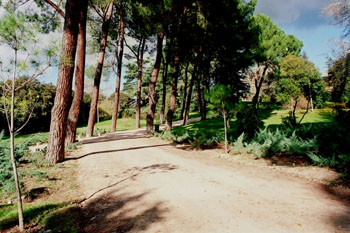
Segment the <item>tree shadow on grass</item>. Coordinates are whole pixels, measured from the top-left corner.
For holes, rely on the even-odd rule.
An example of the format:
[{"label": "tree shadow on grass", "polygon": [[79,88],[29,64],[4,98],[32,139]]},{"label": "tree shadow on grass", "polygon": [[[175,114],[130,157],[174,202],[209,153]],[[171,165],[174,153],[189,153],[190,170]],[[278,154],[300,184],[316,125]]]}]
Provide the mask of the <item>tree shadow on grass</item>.
[{"label": "tree shadow on grass", "polygon": [[[34,206],[28,208],[24,208],[24,216],[25,224],[28,224],[37,218],[55,209],[62,207],[62,205],[56,204],[46,204],[42,205]],[[14,227],[19,224],[18,223],[17,211],[10,211],[14,213],[13,214],[9,214],[1,218],[0,219],[0,230],[4,230],[9,229]],[[13,209],[17,210],[17,209],[16,205],[12,205]],[[8,208],[9,206],[5,207]]]},{"label": "tree shadow on grass", "polygon": [[334,199],[341,203],[345,206],[347,207],[347,211],[344,212],[336,215],[331,215],[331,219],[334,225],[339,228],[346,231],[350,231],[350,188],[346,189],[342,187],[329,184],[331,185],[322,185],[323,191]]}]

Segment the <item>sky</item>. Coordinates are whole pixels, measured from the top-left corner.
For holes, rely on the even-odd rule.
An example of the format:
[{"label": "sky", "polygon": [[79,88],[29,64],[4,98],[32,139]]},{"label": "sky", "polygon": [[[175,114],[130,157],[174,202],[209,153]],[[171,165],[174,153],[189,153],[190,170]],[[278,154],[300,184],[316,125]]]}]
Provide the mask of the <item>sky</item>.
[{"label": "sky", "polygon": [[292,34],[297,38],[302,41],[304,45],[303,49],[306,53],[310,61],[314,63],[319,69],[322,74],[325,74],[327,70],[327,58],[331,56],[331,52],[334,47],[334,41],[341,39],[343,32],[343,28],[333,23],[331,18],[324,15],[322,11],[328,4],[332,3],[332,0],[258,0],[256,9],[256,13],[264,14],[268,16],[287,34]]}]

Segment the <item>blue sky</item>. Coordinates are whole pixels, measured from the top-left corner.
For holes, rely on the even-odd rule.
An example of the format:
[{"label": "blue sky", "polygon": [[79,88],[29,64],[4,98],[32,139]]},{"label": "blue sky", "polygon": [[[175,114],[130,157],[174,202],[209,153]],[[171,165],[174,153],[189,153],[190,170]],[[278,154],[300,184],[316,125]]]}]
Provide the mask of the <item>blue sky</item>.
[{"label": "blue sky", "polygon": [[323,75],[327,70],[327,57],[331,56],[331,51],[333,46],[332,41],[340,39],[343,33],[343,29],[340,27],[333,24],[331,19],[326,17],[322,11],[333,0],[259,0],[256,9],[256,13],[264,14],[268,16],[283,30],[288,34],[292,34],[304,43],[303,51],[305,51],[310,61],[311,61],[318,67]]}]

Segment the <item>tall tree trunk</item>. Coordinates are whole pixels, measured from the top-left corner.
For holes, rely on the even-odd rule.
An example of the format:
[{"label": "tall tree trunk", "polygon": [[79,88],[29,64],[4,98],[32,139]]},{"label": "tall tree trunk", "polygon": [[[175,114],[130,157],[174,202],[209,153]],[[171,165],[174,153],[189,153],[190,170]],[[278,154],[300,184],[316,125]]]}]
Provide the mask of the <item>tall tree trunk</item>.
[{"label": "tall tree trunk", "polygon": [[158,34],[157,41],[157,53],[153,71],[152,73],[151,80],[149,86],[149,110],[147,115],[147,119],[146,132],[148,133],[152,133],[154,125],[154,119],[157,101],[156,96],[156,90],[155,90],[160,68],[162,57],[163,41],[165,33],[164,29],[163,31]]},{"label": "tall tree trunk", "polygon": [[143,66],[143,58],[145,45],[146,39],[144,36],[141,40],[141,46],[138,56],[139,54],[138,63],[138,75],[137,94],[137,100],[136,119],[136,128],[140,128],[140,124],[141,108],[141,94],[142,88],[141,90],[142,84]]},{"label": "tall tree trunk", "polygon": [[162,103],[160,115],[160,124],[163,124],[164,122],[165,109],[166,101],[166,88],[168,72],[168,63],[169,57],[168,54],[164,62],[163,63],[163,69],[162,86]]},{"label": "tall tree trunk", "polygon": [[124,18],[122,6],[120,6],[120,26],[119,31],[120,35],[119,36],[119,41],[120,45],[116,47],[118,48],[119,46],[119,55],[117,50],[116,52],[117,60],[118,60],[117,75],[117,79],[115,95],[115,101],[113,113],[112,118],[112,123],[111,132],[116,132],[118,113],[119,108],[120,90],[121,80],[122,68],[122,64],[124,48],[124,22]]},{"label": "tall tree trunk", "polygon": [[255,84],[256,92],[253,98],[252,103],[253,107],[256,108],[257,108],[258,100],[259,102],[259,97],[262,85],[265,79],[265,77],[268,67],[268,65],[265,65],[261,76],[259,80],[259,78],[255,79]]},{"label": "tall tree trunk", "polygon": [[223,111],[224,123],[225,139],[225,152],[228,153],[228,141],[227,137],[228,139],[227,134],[227,115],[225,110]]},{"label": "tall tree trunk", "polygon": [[107,42],[109,28],[113,11],[113,2],[112,2],[108,5],[107,10],[107,12],[105,18],[103,19],[102,30],[102,35],[103,33],[102,39],[100,43],[100,48],[98,57],[96,70],[94,80],[91,102],[89,114],[88,125],[87,129],[86,136],[89,137],[93,136],[94,127],[96,119],[97,108],[99,96],[101,77],[103,68],[105,53]]},{"label": "tall tree trunk", "polygon": [[171,130],[173,118],[176,106],[177,91],[178,79],[179,74],[180,70],[180,60],[179,49],[178,45],[175,45],[174,51],[175,55],[174,60],[174,70],[172,80],[172,88],[170,100],[170,105],[169,109],[167,113],[166,126],[166,130]]},{"label": "tall tree trunk", "polygon": [[65,140],[67,125],[67,121],[69,108],[69,104],[71,96],[72,82],[73,77],[77,42],[78,33],[79,29],[78,24],[80,15],[79,13],[81,9],[81,1],[75,0],[67,0],[65,11],[65,19],[62,43],[63,46],[61,54],[55,100],[51,115],[50,133],[48,143],[46,158],[53,163],[63,162],[64,158]]},{"label": "tall tree trunk", "polygon": [[[210,70],[210,61],[211,60],[207,59],[205,61],[205,71],[203,75],[203,82],[205,90],[209,92],[210,86],[210,78],[209,74]],[[201,118],[202,120],[206,120],[207,110],[207,102],[205,98],[204,89],[202,89],[202,95],[201,93],[202,101],[202,111]]]},{"label": "tall tree trunk", "polygon": [[185,112],[184,116],[183,125],[187,125],[189,116],[191,102],[192,98],[192,94],[194,83],[196,79],[197,71],[197,65],[196,62],[194,68],[190,83],[187,97],[186,104]]},{"label": "tall tree trunk", "polygon": [[201,120],[205,120],[206,117],[205,114],[203,107],[203,94],[201,86],[201,81],[199,77],[196,80],[196,84],[197,94],[196,92],[198,102],[199,110],[200,110]]},{"label": "tall tree trunk", "polygon": [[183,120],[184,118],[184,113],[186,106],[186,101],[188,85],[188,71],[189,65],[190,63],[188,62],[185,69],[185,74],[184,87],[184,91],[182,107],[180,115],[180,120]]},{"label": "tall tree trunk", "polygon": [[9,127],[10,135],[10,152],[11,160],[13,171],[14,178],[17,197],[18,209],[19,230],[22,232],[24,231],[24,224],[23,211],[21,195],[20,182],[19,184],[18,173],[16,164],[15,155],[14,133],[14,115],[15,93],[15,82],[17,71],[17,50],[15,50],[14,63],[14,68],[12,80],[11,96],[11,100],[10,121],[10,129]]},{"label": "tall tree trunk", "polygon": [[85,64],[86,42],[86,22],[88,5],[88,1],[82,1],[82,9],[80,15],[79,30],[77,46],[77,58],[75,76],[75,92],[73,101],[69,111],[68,118],[67,127],[66,144],[70,144],[75,142],[76,138],[76,134],[78,119],[81,107],[81,104],[83,100],[84,90],[84,84]]}]

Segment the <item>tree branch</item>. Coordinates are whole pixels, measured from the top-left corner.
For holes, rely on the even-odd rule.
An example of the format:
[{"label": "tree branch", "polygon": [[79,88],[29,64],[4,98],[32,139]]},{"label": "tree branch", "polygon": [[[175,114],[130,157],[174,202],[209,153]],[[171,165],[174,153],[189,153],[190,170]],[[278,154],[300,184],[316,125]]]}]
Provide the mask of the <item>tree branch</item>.
[{"label": "tree branch", "polygon": [[139,57],[137,53],[128,45],[126,40],[124,37],[124,41],[127,48],[129,48],[129,49],[134,55],[137,60],[139,59]]},{"label": "tree branch", "polygon": [[65,17],[65,14],[63,10],[57,5],[50,0],[44,0],[44,2],[45,2],[51,6],[63,17]]},{"label": "tree branch", "polygon": [[35,106],[37,103],[39,98],[38,97],[34,104],[32,109],[31,110],[31,111],[25,123],[18,129],[14,132],[15,137],[29,122],[29,120],[30,120],[35,108]]},{"label": "tree branch", "polygon": [[32,77],[31,77],[27,80],[24,82],[19,86],[14,90],[17,91],[22,88],[28,83],[44,73],[50,66],[51,68],[51,64],[49,64],[38,73],[32,75]]}]

